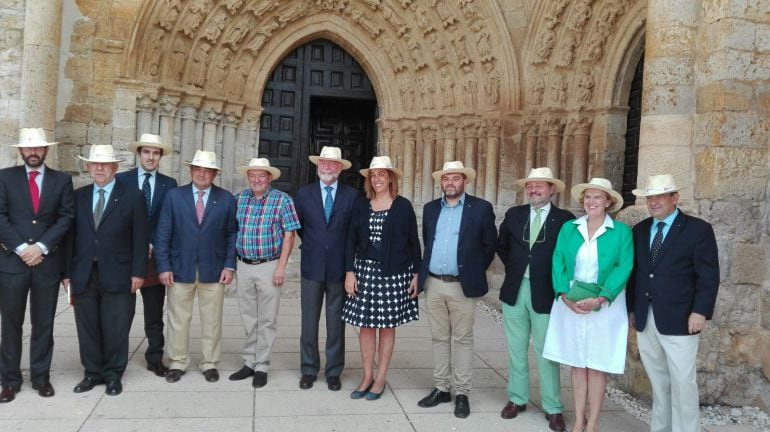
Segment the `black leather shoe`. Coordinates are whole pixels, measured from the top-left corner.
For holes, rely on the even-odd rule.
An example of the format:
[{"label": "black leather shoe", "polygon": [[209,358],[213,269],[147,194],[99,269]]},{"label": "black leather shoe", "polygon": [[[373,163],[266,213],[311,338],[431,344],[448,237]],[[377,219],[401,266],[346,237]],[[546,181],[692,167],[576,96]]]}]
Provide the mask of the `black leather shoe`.
[{"label": "black leather shoe", "polygon": [[327,377],[327,386],[329,390],[334,391],[339,391],[341,388],[341,381],[339,376],[329,376],[331,377]]},{"label": "black leather shoe", "polygon": [[113,381],[108,381],[106,384],[106,389],[105,393],[108,395],[112,396],[116,396],[122,393],[123,387],[122,389],[122,384],[120,380],[111,380]]},{"label": "black leather shoe", "polygon": [[455,408],[454,413],[455,417],[459,418],[463,418],[463,419],[468,417],[470,413],[469,401],[467,395],[457,395],[455,398]]},{"label": "black leather shoe", "polygon": [[445,403],[451,401],[451,396],[449,392],[443,392],[436,388],[434,388],[429,395],[424,398],[418,402],[418,406],[425,408],[435,407],[440,403]]},{"label": "black leather shoe", "polygon": [[170,369],[166,376],[166,379],[167,383],[174,383],[178,382],[185,373],[185,371],[177,369]]},{"label": "black leather shoe", "polygon": [[313,387],[313,385],[317,378],[316,375],[304,374],[303,374],[300,379],[299,386],[302,389],[309,389]]},{"label": "black leather shoe", "polygon": [[10,387],[2,387],[2,391],[0,393],[0,403],[7,403],[13,401],[15,398],[16,393],[21,392],[21,386],[12,386]]},{"label": "black leather shoe", "polygon": [[266,385],[267,381],[267,372],[255,371],[254,376],[252,382],[252,386],[255,388],[260,388]]},{"label": "black leather shoe", "polygon": [[204,376],[206,381],[211,383],[216,382],[218,381],[220,377],[218,371],[214,368],[210,368],[212,369],[205,370],[203,373]]},{"label": "black leather shoe", "polygon": [[167,376],[169,369],[165,366],[164,366],[162,362],[157,362],[159,363],[148,363],[147,368],[147,370],[153,372],[156,376],[160,377],[164,377]]},{"label": "black leather shoe", "polygon": [[101,379],[86,377],[79,383],[74,387],[73,392],[76,393],[81,393],[89,391],[93,389],[97,385],[104,384],[104,381]]},{"label": "black leather shoe", "polygon": [[254,370],[244,365],[240,370],[230,375],[228,379],[232,381],[238,381],[246,379],[254,375]]},{"label": "black leather shoe", "polygon": [[32,388],[38,392],[39,396],[44,397],[51,397],[55,395],[54,387],[48,381],[41,384],[32,384]]}]

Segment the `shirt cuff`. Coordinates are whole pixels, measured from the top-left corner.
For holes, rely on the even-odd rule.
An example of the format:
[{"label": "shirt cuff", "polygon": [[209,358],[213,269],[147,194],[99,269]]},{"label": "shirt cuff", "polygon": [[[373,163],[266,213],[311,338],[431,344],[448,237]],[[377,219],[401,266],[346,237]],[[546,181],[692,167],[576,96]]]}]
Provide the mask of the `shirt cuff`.
[{"label": "shirt cuff", "polygon": [[227,267],[223,268],[226,270],[231,270],[229,271],[235,272],[236,270],[232,268]]},{"label": "shirt cuff", "polygon": [[17,254],[21,254],[29,245],[30,244],[24,243],[15,248],[14,251]]},{"label": "shirt cuff", "polygon": [[40,242],[36,242],[36,244],[41,250],[43,254],[43,255],[47,255],[49,251],[47,247],[42,243]]}]

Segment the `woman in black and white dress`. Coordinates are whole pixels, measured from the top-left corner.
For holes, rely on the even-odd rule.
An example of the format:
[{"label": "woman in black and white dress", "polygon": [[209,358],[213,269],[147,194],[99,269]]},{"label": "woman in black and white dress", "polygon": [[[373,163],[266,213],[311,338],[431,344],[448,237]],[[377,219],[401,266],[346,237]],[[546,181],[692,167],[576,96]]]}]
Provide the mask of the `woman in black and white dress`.
[{"label": "woman in black and white dress", "polygon": [[[398,180],[402,172],[393,166],[388,156],[373,157],[369,168],[360,171],[365,178],[366,197],[359,200],[353,209],[346,253],[346,268],[345,289],[348,296],[344,305],[342,317],[346,323],[360,327],[359,340],[363,366],[363,376],[355,391],[350,394],[352,399],[378,400],[385,388],[387,372],[395,341],[395,327],[418,319],[417,286],[417,272],[421,257],[415,214],[411,202],[398,195]],[[375,354],[377,352],[377,375],[373,374]]]}]

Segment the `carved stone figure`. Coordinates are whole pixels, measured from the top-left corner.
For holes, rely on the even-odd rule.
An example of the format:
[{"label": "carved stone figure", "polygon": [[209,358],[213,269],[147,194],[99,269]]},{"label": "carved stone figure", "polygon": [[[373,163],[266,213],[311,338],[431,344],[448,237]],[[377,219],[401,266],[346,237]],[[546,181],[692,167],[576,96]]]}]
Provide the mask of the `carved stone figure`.
[{"label": "carved stone figure", "polygon": [[427,66],[427,64],[420,45],[414,38],[409,35],[405,37],[407,49],[409,50],[409,54],[415,64],[415,70],[419,70]]},{"label": "carved stone figure", "polygon": [[234,64],[230,69],[225,85],[225,88],[227,96],[233,98],[239,98],[246,82],[252,64],[253,64],[254,59],[247,55],[242,55]]},{"label": "carved stone figure", "polygon": [[534,63],[541,63],[547,61],[550,55],[552,49],[555,42],[555,33],[553,29],[546,29],[541,34],[535,49]]},{"label": "carved stone figure", "polygon": [[246,10],[251,12],[258,20],[266,13],[276,8],[280,4],[280,0],[262,0],[249,6]]},{"label": "carved stone figure", "polygon": [[373,10],[377,10],[381,5],[381,0],[360,0],[370,6],[371,9]]},{"label": "carved stone figure", "polygon": [[369,17],[362,12],[358,10],[352,10],[351,15],[352,21],[358,24],[371,35],[374,40],[382,31]]},{"label": "carved stone figure", "polygon": [[205,42],[200,42],[193,54],[191,58],[191,63],[188,72],[188,83],[194,86],[201,87],[205,84],[207,67],[209,63],[209,52],[211,48],[211,45]]},{"label": "carved stone figure", "polygon": [[460,6],[467,21],[473,22],[480,18],[478,9],[471,0],[460,0]]},{"label": "carved stone figure", "polygon": [[305,16],[307,12],[307,6],[303,3],[299,3],[294,7],[278,17],[278,22],[281,28],[285,27],[287,25],[292,22]]},{"label": "carved stone figure", "polygon": [[411,77],[407,77],[402,79],[400,84],[399,89],[400,94],[405,111],[412,111],[414,108],[415,94],[414,81]]},{"label": "carved stone figure", "polygon": [[210,79],[214,89],[224,93],[225,85],[225,78],[227,74],[232,51],[228,48],[224,48],[219,51],[213,64]]},{"label": "carved stone figure", "polygon": [[455,23],[456,19],[446,4],[444,4],[442,0],[431,0],[431,4],[438,14],[442,21],[442,27],[446,28]]},{"label": "carved stone figure", "polygon": [[227,13],[222,12],[210,20],[204,30],[203,35],[207,40],[213,44],[215,44],[219,37],[222,33],[229,17],[225,14]]},{"label": "carved stone figure", "polygon": [[267,23],[258,31],[254,39],[247,45],[246,49],[250,50],[255,56],[271,36],[273,31],[281,26],[274,20]]},{"label": "carved stone figure", "polygon": [[433,96],[435,92],[435,88],[433,86],[433,82],[429,79],[425,79],[423,76],[418,79],[418,84],[420,95],[420,101],[422,102],[422,106],[423,110],[430,110],[434,109],[434,101]]},{"label": "carved stone figure", "polygon": [[444,43],[441,39],[437,34],[432,34],[431,38],[433,45],[432,49],[433,51],[433,57],[439,67],[446,65],[448,63],[446,47]]},{"label": "carved stone figure", "polygon": [[425,35],[431,33],[434,29],[430,21],[427,17],[426,12],[423,8],[415,5],[411,6],[411,8],[415,14],[418,27],[422,30]]},{"label": "carved stone figure", "polygon": [[583,28],[591,17],[592,13],[591,0],[581,0],[574,5],[569,14],[569,20],[567,24],[567,29],[576,32],[582,32]]},{"label": "carved stone figure", "polygon": [[255,20],[250,15],[243,15],[237,20],[225,34],[223,38],[223,44],[228,45],[232,48],[233,52],[238,50],[238,46],[245,37],[251,28],[255,27]]},{"label": "carved stone figure", "polygon": [[486,80],[484,84],[484,88],[486,97],[486,102],[488,107],[493,108],[498,105],[500,98],[501,78],[499,73],[493,62],[484,63],[484,67],[487,74]]},{"label": "carved stone figure", "polygon": [[531,106],[537,106],[542,104],[544,95],[545,87],[545,83],[544,78],[542,74],[538,74],[538,75],[531,87],[530,87],[528,96]]},{"label": "carved stone figure", "polygon": [[145,50],[143,62],[144,67],[147,74],[153,77],[157,76],[159,71],[160,57],[160,52],[165,32],[163,28],[154,28],[151,36],[148,40],[149,48]]},{"label": "carved stone figure", "polygon": [[192,0],[188,9],[188,11],[181,24],[182,31],[189,37],[193,37],[204,18],[212,6],[212,0]]},{"label": "carved stone figure", "polygon": [[586,44],[585,53],[586,51],[586,58],[591,61],[596,62],[600,60],[603,56],[603,52],[604,44],[606,40],[609,35],[609,30],[600,28],[597,32],[592,32],[590,38]]},{"label": "carved stone figure", "polygon": [[179,16],[180,10],[179,8],[181,7],[178,0],[168,5],[166,10],[162,14],[158,21],[158,25],[168,31],[173,30],[174,24]]},{"label": "carved stone figure", "polygon": [[237,11],[243,4],[246,0],[225,0],[224,3],[225,7],[229,10],[230,13],[234,15]]},{"label": "carved stone figure", "polygon": [[577,89],[575,95],[576,102],[582,107],[589,106],[591,101],[592,96],[595,85],[592,68],[588,65],[584,65],[577,81]]},{"label": "carved stone figure", "polygon": [[400,0],[400,2],[403,8],[405,9],[411,6],[412,2],[412,0]]},{"label": "carved stone figure", "polygon": [[471,62],[468,52],[467,46],[465,40],[465,35],[461,34],[455,33],[451,40],[452,46],[453,46],[460,65],[467,64]]},{"label": "carved stone figure", "polygon": [[565,67],[571,65],[574,58],[574,52],[577,45],[576,37],[574,32],[568,32],[570,31],[564,33],[561,42],[557,56],[556,65]]},{"label": "carved stone figure", "polygon": [[398,49],[398,48],[391,39],[387,37],[383,37],[378,41],[378,45],[387,53],[390,59],[393,66],[393,70],[397,73],[407,68],[407,66],[402,55]]},{"label": "carved stone figure", "polygon": [[489,32],[482,28],[476,35],[476,41],[479,53],[483,61],[487,61],[491,59],[492,49]]},{"label": "carved stone figure", "polygon": [[188,42],[183,37],[177,37],[174,41],[172,50],[172,54],[169,68],[170,76],[173,81],[181,81],[183,74],[189,48]]},{"label": "carved stone figure", "polygon": [[464,74],[463,81],[463,87],[464,101],[466,106],[474,108],[478,106],[478,81],[472,68],[470,65],[465,65],[461,67]]},{"label": "carved stone figure", "polygon": [[385,18],[391,25],[398,36],[401,37],[408,32],[408,28],[406,24],[394,10],[387,5],[383,5],[383,15]]},{"label": "carved stone figure", "polygon": [[456,84],[454,78],[447,68],[443,68],[441,71],[442,78],[440,82],[440,87],[442,95],[442,103],[444,108],[449,108],[455,106],[455,97],[454,88]]},{"label": "carved stone figure", "polygon": [[568,84],[563,75],[557,72],[551,82],[551,100],[555,106],[564,106],[567,100],[567,96]]}]

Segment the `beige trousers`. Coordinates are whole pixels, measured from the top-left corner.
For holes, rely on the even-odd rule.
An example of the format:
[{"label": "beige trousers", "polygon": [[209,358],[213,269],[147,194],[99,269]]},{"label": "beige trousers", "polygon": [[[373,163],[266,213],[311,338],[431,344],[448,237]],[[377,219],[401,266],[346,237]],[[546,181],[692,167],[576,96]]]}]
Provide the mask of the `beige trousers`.
[{"label": "beige trousers", "polygon": [[278,259],[261,264],[251,265],[240,262],[237,271],[236,289],[240,312],[246,335],[246,340],[243,347],[243,365],[256,371],[267,372],[270,365],[270,358],[277,332],[277,322],[281,293],[281,287],[273,285],[272,280]]}]

